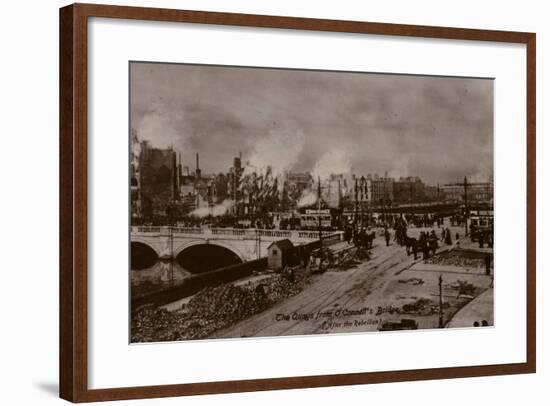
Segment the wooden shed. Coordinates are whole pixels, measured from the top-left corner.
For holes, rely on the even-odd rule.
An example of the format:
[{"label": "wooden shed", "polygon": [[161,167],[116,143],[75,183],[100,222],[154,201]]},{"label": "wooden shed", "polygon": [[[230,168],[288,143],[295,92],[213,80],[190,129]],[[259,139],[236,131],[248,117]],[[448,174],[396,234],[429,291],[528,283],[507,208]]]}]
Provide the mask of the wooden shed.
[{"label": "wooden shed", "polygon": [[294,246],[292,242],[288,239],[283,240],[275,241],[268,246],[268,268],[275,270],[280,270],[287,265],[292,265],[294,257]]}]

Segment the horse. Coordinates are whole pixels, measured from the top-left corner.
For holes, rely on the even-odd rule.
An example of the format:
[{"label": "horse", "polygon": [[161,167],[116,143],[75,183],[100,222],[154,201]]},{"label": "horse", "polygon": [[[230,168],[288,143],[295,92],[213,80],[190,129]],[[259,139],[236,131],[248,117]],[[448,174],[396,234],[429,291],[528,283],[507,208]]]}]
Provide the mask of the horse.
[{"label": "horse", "polygon": [[374,238],[375,240],[375,236],[376,236],[374,231],[371,232],[366,234],[365,241],[365,247],[368,249],[372,249],[373,243]]},{"label": "horse", "polygon": [[418,242],[416,238],[412,237],[407,237],[409,236],[405,235],[405,243],[407,255],[410,255],[413,251],[415,247],[417,247]]}]

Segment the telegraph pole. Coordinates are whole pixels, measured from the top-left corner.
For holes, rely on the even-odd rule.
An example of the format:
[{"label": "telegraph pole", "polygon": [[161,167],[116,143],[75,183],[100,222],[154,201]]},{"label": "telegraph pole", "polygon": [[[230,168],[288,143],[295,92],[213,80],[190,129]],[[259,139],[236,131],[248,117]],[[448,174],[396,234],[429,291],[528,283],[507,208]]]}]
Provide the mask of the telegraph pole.
[{"label": "telegraph pole", "polygon": [[261,255],[261,237],[260,230],[256,228],[257,244],[257,259],[260,259]]},{"label": "telegraph pole", "polygon": [[320,247],[321,249],[323,245],[322,236],[322,231],[321,212],[321,192],[320,175],[318,178],[318,222]]},{"label": "telegraph pole", "polygon": [[439,284],[438,282],[439,288],[439,328],[443,328],[444,327],[443,322],[443,309],[442,290],[442,276],[440,273],[439,278]]},{"label": "telegraph pole", "polygon": [[382,217],[384,220],[384,234],[388,228],[387,218],[386,209],[386,205],[384,199],[380,199],[380,206],[382,206]]},{"label": "telegraph pole", "polygon": [[238,216],[238,212],[237,195],[237,174],[236,176],[237,171],[235,167],[234,169],[233,180],[233,189],[235,213],[236,216]]},{"label": "telegraph pole", "polygon": [[174,256],[173,232],[173,217],[172,208],[170,208],[169,223],[168,230],[169,228],[169,239],[170,251],[169,266],[170,282],[172,283],[174,280],[174,271],[173,267],[174,265],[173,263],[175,259]]},{"label": "telegraph pole", "polygon": [[467,177],[465,175],[464,180],[464,193],[465,213],[465,235],[468,235],[468,223],[467,223],[469,215],[468,204],[468,198],[467,189],[468,185],[467,181]]},{"label": "telegraph pole", "polygon": [[358,180],[359,179],[355,178],[355,197],[354,216],[354,232],[357,232],[357,225],[358,205]]},{"label": "telegraph pole", "polygon": [[360,207],[361,212],[360,219],[362,229],[364,226],[364,192],[365,180],[364,176],[361,176],[360,183],[360,188],[361,204],[360,202],[361,208]]}]

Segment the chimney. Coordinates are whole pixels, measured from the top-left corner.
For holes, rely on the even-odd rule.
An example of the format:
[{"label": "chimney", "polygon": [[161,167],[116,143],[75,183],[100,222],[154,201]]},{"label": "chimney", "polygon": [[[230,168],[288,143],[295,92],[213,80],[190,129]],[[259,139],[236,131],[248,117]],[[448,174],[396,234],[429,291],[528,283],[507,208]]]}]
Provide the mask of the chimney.
[{"label": "chimney", "polygon": [[176,184],[178,196],[180,191],[181,183],[182,170],[181,161],[181,153],[178,153],[178,161],[176,169]]},{"label": "chimney", "polygon": [[199,155],[200,154],[196,153],[196,177],[200,179],[201,173],[199,165]]}]

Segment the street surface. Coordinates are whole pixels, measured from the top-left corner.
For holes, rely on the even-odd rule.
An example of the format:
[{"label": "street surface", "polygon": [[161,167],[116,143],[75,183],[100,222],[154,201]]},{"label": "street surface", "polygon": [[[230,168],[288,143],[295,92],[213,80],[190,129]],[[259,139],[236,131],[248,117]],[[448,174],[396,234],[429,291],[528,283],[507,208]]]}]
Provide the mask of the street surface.
[{"label": "street surface", "polygon": [[[262,312],[214,334],[211,338],[236,337],[273,336],[376,331],[384,321],[392,320],[411,319],[418,323],[418,328],[437,328],[439,324],[439,276],[443,275],[442,292],[444,323],[448,322],[454,314],[475,296],[487,290],[492,281],[481,268],[467,269],[429,264],[424,265],[420,254],[417,261],[393,240],[388,248],[378,232],[372,251],[372,258],[349,269],[328,271],[323,274],[313,276],[312,282],[305,290]],[[458,281],[472,285],[476,288],[474,295],[458,295]],[[471,325],[461,325],[459,320],[455,320],[452,327],[471,327]],[[411,236],[419,234],[421,229],[408,229]],[[457,231],[463,233],[463,229],[452,229],[453,236]],[[449,248],[440,242],[441,251]]]}]

